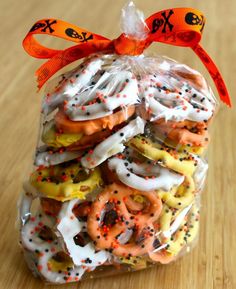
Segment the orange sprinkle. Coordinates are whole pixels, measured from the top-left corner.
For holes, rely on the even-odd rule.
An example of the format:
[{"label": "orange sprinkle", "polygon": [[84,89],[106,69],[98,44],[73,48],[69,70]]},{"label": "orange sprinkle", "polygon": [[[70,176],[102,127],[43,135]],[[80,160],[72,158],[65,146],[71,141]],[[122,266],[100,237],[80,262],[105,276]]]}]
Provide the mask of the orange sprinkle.
[{"label": "orange sprinkle", "polygon": [[41,266],[43,265],[38,265],[37,267],[38,271],[41,271],[43,267]]}]

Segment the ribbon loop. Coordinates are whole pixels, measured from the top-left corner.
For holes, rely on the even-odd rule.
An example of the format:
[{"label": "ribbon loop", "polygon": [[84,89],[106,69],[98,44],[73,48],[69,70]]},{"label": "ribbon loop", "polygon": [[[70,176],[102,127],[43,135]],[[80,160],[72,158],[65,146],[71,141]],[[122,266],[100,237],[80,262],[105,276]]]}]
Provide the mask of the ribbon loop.
[{"label": "ribbon loop", "polygon": [[[121,34],[117,39],[113,40],[91,32],[61,20],[55,19],[43,19],[36,22],[28,33],[23,41],[23,46],[27,53],[34,57],[48,59],[36,72],[39,90],[43,86],[46,81],[59,70],[70,63],[97,52],[111,53],[131,55],[137,55],[142,54],[145,49],[153,42],[160,42],[176,46],[190,47],[201,60],[209,72],[217,88],[221,100],[229,106],[231,106],[231,101],[226,86],[220,73],[216,65],[207,53],[199,44],[205,24],[205,17],[200,11],[190,8],[173,8],[158,12],[152,15],[145,21],[149,31],[146,40],[130,39],[125,34]],[[78,44],[64,50],[59,50],[48,48],[40,44],[34,37],[37,34],[45,34],[77,43]]]},{"label": "ribbon loop", "polygon": [[34,35],[39,34],[48,34],[48,35],[60,38],[80,44],[91,42],[103,41],[108,39],[104,37],[90,32],[84,29],[77,26],[58,19],[43,19],[36,22],[32,27],[27,35],[23,41],[23,46],[26,51],[32,56],[36,58],[51,58],[64,50],[56,50],[48,48],[40,44],[34,37]]},{"label": "ribbon loop", "polygon": [[176,8],[174,9],[164,10],[154,14],[149,17],[146,21],[146,23],[150,31],[149,36],[150,41],[161,42],[177,46],[189,47],[193,47],[195,45],[201,40],[201,36],[205,25],[205,18],[203,14],[199,11],[195,9],[189,8]]}]

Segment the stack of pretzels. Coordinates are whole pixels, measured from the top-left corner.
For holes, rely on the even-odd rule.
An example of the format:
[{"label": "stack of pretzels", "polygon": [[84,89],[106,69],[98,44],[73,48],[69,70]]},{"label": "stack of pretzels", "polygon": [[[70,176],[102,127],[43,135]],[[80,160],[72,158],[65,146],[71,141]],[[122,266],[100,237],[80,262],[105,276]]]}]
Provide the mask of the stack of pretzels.
[{"label": "stack of pretzels", "polygon": [[[197,235],[199,226],[199,202],[208,166],[204,156],[209,140],[208,127],[217,108],[216,100],[204,79],[198,72],[164,57],[152,58],[141,55],[136,57],[98,54],[88,58],[79,67],[62,75],[49,84],[42,104],[42,127],[40,133],[40,138],[35,157],[35,169],[24,185],[24,194],[20,208],[22,224],[21,229],[21,241],[27,261],[36,274],[52,283],[76,282],[87,276],[96,276],[96,272],[114,267],[118,270],[139,270],[157,262],[165,264],[175,260],[182,253],[187,252]],[[37,209],[33,211],[33,205],[38,202]]]}]

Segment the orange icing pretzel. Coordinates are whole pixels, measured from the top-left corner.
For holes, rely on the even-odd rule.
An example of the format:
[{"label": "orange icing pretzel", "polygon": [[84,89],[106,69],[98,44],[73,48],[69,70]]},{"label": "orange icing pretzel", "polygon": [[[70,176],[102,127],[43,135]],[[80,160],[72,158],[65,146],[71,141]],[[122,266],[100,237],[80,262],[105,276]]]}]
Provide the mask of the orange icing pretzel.
[{"label": "orange icing pretzel", "polygon": [[134,114],[135,110],[135,105],[130,105],[132,106],[127,107],[112,114],[104,117],[92,120],[82,121],[74,121],[70,120],[62,110],[59,110],[57,114],[55,116],[55,120],[57,129],[64,131],[62,132],[71,133],[83,133],[86,135],[91,135],[104,129],[107,129],[111,130],[117,125],[121,124]]},{"label": "orange icing pretzel", "polygon": [[190,71],[186,70],[185,71],[183,67],[180,68],[182,69],[175,69],[174,72],[186,81],[191,85],[195,86],[197,89],[202,90],[207,89],[207,84],[204,78],[200,74],[196,74],[196,72],[192,73]]},{"label": "orange icing pretzel", "polygon": [[161,250],[159,251],[157,252],[159,253],[153,252],[149,252],[149,257],[150,257],[152,261],[161,263],[162,264],[167,264],[174,260],[175,258],[176,257],[170,254],[166,251],[165,250]]},{"label": "orange icing pretzel", "polygon": [[161,119],[154,122],[158,125],[154,127],[167,137],[172,140],[176,141],[176,142],[184,145],[189,144],[197,146],[205,146],[208,144],[209,140],[209,135],[207,129],[207,123],[203,122],[195,122],[188,120],[181,121],[179,122],[169,121],[165,121],[165,119]]},{"label": "orange icing pretzel", "polygon": [[[91,209],[87,222],[87,229],[90,236],[94,241],[97,248],[110,250],[114,255],[121,256],[140,256],[148,252],[152,247],[154,239],[154,233],[153,222],[158,219],[162,208],[162,204],[155,192],[147,192],[139,191],[129,188],[118,183],[114,183],[106,187],[103,192],[99,194],[93,203]],[[131,198],[140,195],[149,203],[140,211],[136,211],[136,209],[141,209],[140,205],[135,205],[135,201]],[[122,236],[126,235],[128,231],[131,233],[126,241],[122,243]],[[129,209],[133,209],[130,213]],[[131,234],[132,236],[132,240],[130,240]],[[136,214],[134,211],[135,208]]]}]

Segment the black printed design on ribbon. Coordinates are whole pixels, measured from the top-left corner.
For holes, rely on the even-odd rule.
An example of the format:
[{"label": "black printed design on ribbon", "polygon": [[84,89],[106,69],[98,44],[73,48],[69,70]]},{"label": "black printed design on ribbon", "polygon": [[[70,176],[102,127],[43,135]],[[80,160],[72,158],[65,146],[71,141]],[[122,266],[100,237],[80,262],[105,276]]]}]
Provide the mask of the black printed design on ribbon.
[{"label": "black printed design on ribbon", "polygon": [[209,58],[205,53],[205,52],[202,48],[198,46],[195,50],[195,51],[197,54],[201,59],[204,63],[208,64],[210,63],[210,59]]},{"label": "black printed design on ribbon", "polygon": [[217,87],[222,95],[226,96],[227,94],[226,90],[225,89],[224,83],[222,82],[222,78],[219,72],[220,71],[218,71],[214,73],[211,71],[209,71],[209,72],[217,86]]},{"label": "black printed design on ribbon", "polygon": [[87,34],[89,33],[85,32],[80,33],[82,34],[79,33],[75,30],[71,28],[67,28],[65,31],[66,35],[72,38],[79,39],[80,39],[80,42],[88,42],[88,41],[93,39],[93,35],[91,33],[88,37]]},{"label": "black printed design on ribbon", "polygon": [[173,10],[170,10],[167,16],[165,11],[162,13],[161,14],[162,18],[155,18],[152,23],[152,29],[151,33],[154,33],[159,30],[159,28],[163,27],[161,32],[164,33],[166,33],[168,28],[170,32],[171,32],[174,26],[170,21],[171,16],[175,13],[174,12]]},{"label": "black printed design on ribbon", "polygon": [[31,32],[35,31],[41,28],[44,28],[40,30],[42,31],[40,32],[46,32],[53,33],[55,31],[52,27],[52,25],[56,24],[57,22],[56,20],[52,20],[50,23],[50,20],[46,20],[43,22],[38,22],[34,25],[33,26],[30,31]]},{"label": "black printed design on ribbon", "polygon": [[203,23],[204,17],[201,15],[200,17],[197,15],[191,12],[190,12],[186,14],[185,18],[185,22],[190,25],[202,25]]},{"label": "black printed design on ribbon", "polygon": [[203,29],[205,24],[205,19],[203,15],[198,16],[198,15],[191,12],[190,12],[186,14],[185,18],[185,22],[190,25],[197,25],[202,26],[200,31],[202,32]]}]

